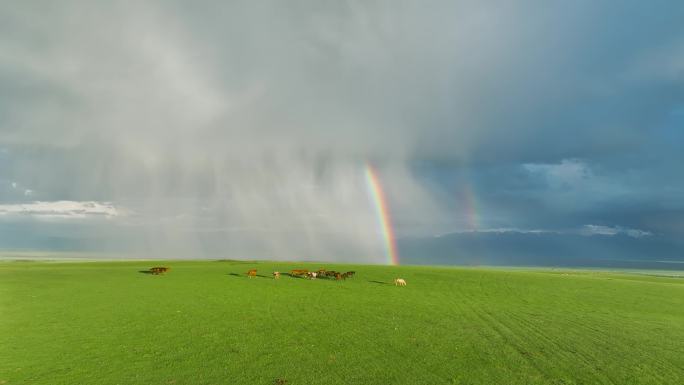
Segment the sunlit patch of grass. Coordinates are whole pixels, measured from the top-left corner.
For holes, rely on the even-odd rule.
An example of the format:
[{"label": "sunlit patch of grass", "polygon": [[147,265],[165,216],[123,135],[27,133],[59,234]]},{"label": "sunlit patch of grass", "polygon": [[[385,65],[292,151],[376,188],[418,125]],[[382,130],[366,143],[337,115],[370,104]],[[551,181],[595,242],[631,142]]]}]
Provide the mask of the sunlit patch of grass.
[{"label": "sunlit patch of grass", "polygon": [[[684,279],[603,272],[574,272],[406,267],[277,263],[232,261],[173,261],[137,262],[58,263],[0,263],[0,383],[20,384],[277,384],[446,384],[684,384]],[[356,270],[356,277],[346,280],[289,278],[271,279],[272,271],[286,272],[294,268],[317,270],[321,266],[339,271]],[[141,274],[155,264],[172,267],[166,275]],[[407,281],[407,287],[395,287],[391,281],[399,276]],[[258,269],[258,277],[249,280],[244,273],[251,268]]]}]

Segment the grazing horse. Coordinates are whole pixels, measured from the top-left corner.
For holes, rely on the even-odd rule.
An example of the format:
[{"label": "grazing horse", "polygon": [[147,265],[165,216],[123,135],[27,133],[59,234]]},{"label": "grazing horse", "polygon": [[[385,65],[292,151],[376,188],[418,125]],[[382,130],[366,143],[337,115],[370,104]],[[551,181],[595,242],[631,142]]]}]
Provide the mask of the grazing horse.
[{"label": "grazing horse", "polygon": [[167,267],[154,267],[149,270],[151,273],[156,275],[165,273],[169,271],[171,269]]},{"label": "grazing horse", "polygon": [[337,280],[341,280],[342,278],[342,274],[338,272],[336,273],[335,274],[335,279]]},{"label": "grazing horse", "polygon": [[256,269],[252,269],[250,270],[246,273],[249,279],[250,278],[255,277],[257,272],[257,270]]},{"label": "grazing horse", "polygon": [[395,286],[406,286],[406,281],[404,279],[400,278],[396,278],[394,281]]},{"label": "grazing horse", "polygon": [[273,271],[273,275],[274,279],[279,279],[280,277],[280,272],[275,271],[274,273]]},{"label": "grazing horse", "polygon": [[315,272],[310,272],[306,274],[307,278],[312,279],[316,279],[317,275],[317,273]]},{"label": "grazing horse", "polygon": [[308,272],[308,270],[304,269],[293,269],[295,270],[291,270],[290,273],[291,276],[295,276],[306,275]]}]

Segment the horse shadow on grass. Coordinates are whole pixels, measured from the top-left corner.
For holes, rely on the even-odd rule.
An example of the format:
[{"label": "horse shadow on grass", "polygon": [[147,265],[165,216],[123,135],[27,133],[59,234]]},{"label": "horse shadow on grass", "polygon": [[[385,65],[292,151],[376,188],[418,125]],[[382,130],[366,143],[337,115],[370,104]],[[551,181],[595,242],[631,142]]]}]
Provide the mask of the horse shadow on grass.
[{"label": "horse shadow on grass", "polygon": [[296,275],[295,273],[295,275],[288,273],[283,274],[286,275],[292,278],[301,279],[306,279],[306,276],[300,275]]},{"label": "horse shadow on grass", "polygon": [[369,280],[368,282],[378,284],[385,285],[389,284],[387,282],[383,282],[374,280]]},{"label": "horse shadow on grass", "polygon": [[145,274],[151,274],[149,275],[153,274],[152,271],[148,270],[141,270],[137,272],[140,272],[138,273]]}]

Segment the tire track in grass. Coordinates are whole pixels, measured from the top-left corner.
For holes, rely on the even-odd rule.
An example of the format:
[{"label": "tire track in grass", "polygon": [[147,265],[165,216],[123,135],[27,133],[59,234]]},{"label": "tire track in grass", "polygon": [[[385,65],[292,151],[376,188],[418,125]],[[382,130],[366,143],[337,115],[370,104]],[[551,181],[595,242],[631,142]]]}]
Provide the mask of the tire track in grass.
[{"label": "tire track in grass", "polygon": [[[584,323],[571,317],[562,320],[571,326],[565,329],[566,334],[572,334],[575,341],[592,339],[595,343],[621,350],[627,352],[634,349],[629,343],[619,338],[613,338],[606,336],[604,331],[589,324]],[[537,326],[533,324],[530,318],[522,315],[512,315],[511,313],[510,318],[514,318],[522,325],[526,325],[527,330],[540,336],[555,345],[559,351],[577,354],[584,364],[595,371],[597,376],[602,375],[612,383],[619,384],[621,380],[603,371],[595,364],[597,357],[584,350],[580,347],[575,351],[570,351],[563,345],[555,339],[544,333]],[[649,370],[651,376],[661,382],[666,381],[662,371],[673,373],[671,364],[655,359],[650,362],[656,363],[658,368]],[[637,366],[644,361],[632,359],[628,355],[621,357],[621,360],[628,360],[630,366]],[[586,308],[585,311],[590,313],[591,309]],[[580,307],[583,303],[577,303]]]},{"label": "tire track in grass", "polygon": [[[445,295],[446,299],[457,306],[454,306],[462,310],[462,314],[469,320],[473,320],[472,325],[482,324],[482,320],[479,316],[474,310],[475,307],[472,292],[464,291],[462,287],[460,293],[459,302],[456,297]],[[477,327],[476,329],[479,336],[487,340],[489,336],[483,332],[481,328]],[[471,288],[470,283],[464,287],[467,288]],[[480,357],[485,357],[478,350]],[[474,322],[476,320],[481,322]]]},{"label": "tire track in grass", "polygon": [[473,311],[483,323],[489,326],[501,339],[504,343],[518,353],[518,355],[526,361],[530,367],[534,369],[540,376],[547,380],[552,380],[555,376],[550,375],[548,371],[543,368],[529,353],[525,348],[524,342],[510,329],[496,319],[496,318],[481,310],[473,308]]},{"label": "tire track in grass", "polygon": [[[487,290],[484,290],[483,282],[483,274],[480,272],[476,284],[480,289],[477,297],[471,294],[467,297],[467,304],[471,314],[479,320],[481,324],[487,326],[488,329],[493,331],[506,346],[517,353],[526,363],[528,367],[538,374],[544,380],[549,381],[553,379],[533,358],[529,356],[528,352],[523,349],[524,345],[519,340],[515,340],[517,336],[514,335],[509,329],[507,333],[500,323],[493,317],[482,310],[481,304],[491,297]],[[484,340],[490,340],[490,336],[482,331],[477,332]]]},{"label": "tire track in grass", "polygon": [[[626,352],[628,352],[634,349],[634,343],[638,343],[638,341],[631,341],[620,338],[614,338],[608,335],[603,330],[593,326],[594,322],[589,324],[580,320],[567,320],[577,328],[589,331],[600,337],[596,339],[606,346]],[[675,370],[673,364],[669,361],[665,361],[658,355],[649,355],[649,363],[655,366],[648,371],[654,378],[658,378],[662,381],[666,381],[667,377],[664,376],[665,372],[676,375],[681,375],[682,373]],[[629,365],[638,366],[642,365],[644,361],[640,358],[627,356],[623,356],[621,360],[629,360]],[[626,330],[625,334],[630,334]],[[611,319],[608,321],[615,321]]]},{"label": "tire track in grass", "polygon": [[[615,384],[615,380],[605,373],[596,370],[596,365],[593,364],[594,358],[579,350],[575,351],[571,351],[556,338],[545,333],[527,317],[511,311],[505,312],[503,317],[496,317],[487,311],[483,311],[491,317],[496,319],[503,325],[513,332],[511,324],[516,326],[526,335],[532,335],[536,337],[528,340],[529,342],[538,341],[542,343],[536,345],[540,347],[550,346],[553,350],[551,356],[558,355],[562,357],[564,361],[572,362],[578,359],[585,368],[590,369],[594,379],[593,383],[598,380],[602,383],[608,380],[608,383]],[[514,288],[510,283],[511,274],[507,273],[502,274],[502,279],[496,282],[503,287],[510,296],[517,291],[517,287]],[[586,337],[585,335],[580,337]]]},{"label": "tire track in grass", "polygon": [[[480,307],[473,310],[499,334],[502,339],[530,364],[534,368],[548,380],[562,380],[552,373],[536,359],[530,355],[529,348],[535,345],[538,352],[543,357],[545,362],[554,361],[554,357],[559,351],[564,358],[569,356],[570,359],[577,358],[573,355],[568,353],[557,341],[542,334],[538,331],[536,327],[527,326],[522,322],[516,322],[513,327],[503,319],[510,319],[512,313],[507,312],[505,317],[499,317]],[[481,293],[485,293],[485,298],[490,298],[491,296],[483,284],[484,273],[477,282]],[[511,293],[512,287],[507,283],[496,279],[495,284],[501,286],[505,286],[506,292]],[[515,330],[515,326],[521,329],[526,333],[534,336],[537,338],[525,338],[519,335],[519,331]],[[598,380],[604,383],[596,371],[592,371],[594,380]],[[538,348],[551,345],[552,349],[550,352]],[[582,356],[582,361],[585,366],[591,367],[591,364]],[[606,378],[610,383],[614,383],[611,378]]]},{"label": "tire track in grass", "polygon": [[[610,376],[606,375],[601,376],[592,361],[593,357],[588,357],[585,352],[575,351],[571,351],[557,339],[541,331],[540,328],[531,321],[529,316],[522,316],[518,313],[512,312],[506,312],[505,317],[497,318],[503,324],[512,329],[511,323],[516,326],[526,335],[535,336],[529,341],[540,341],[542,344],[536,344],[540,347],[550,346],[554,349],[552,354],[547,354],[547,356],[559,355],[563,358],[562,362],[571,362],[576,361],[578,357],[583,366],[591,370],[594,380],[605,380],[612,384],[616,383]],[[502,274],[503,279],[498,281],[510,295],[518,291],[519,286],[511,286],[510,281],[512,274],[510,273]],[[494,317],[491,313],[490,316]]]},{"label": "tire track in grass", "polygon": [[[437,286],[433,287],[434,290],[424,294],[421,300],[424,307],[420,313],[423,317],[420,322],[429,330],[439,330],[443,332],[449,332],[454,326],[454,315],[460,316],[463,323],[467,325],[474,324],[473,319],[467,310],[463,300],[464,292],[455,289],[452,281],[446,281]],[[432,369],[427,372],[431,375],[430,382],[424,383],[451,383],[463,375],[461,371],[447,370],[437,370],[433,368],[449,368],[454,360],[468,358],[458,348],[462,345],[453,345],[448,341],[442,348],[447,350],[439,350],[439,354],[432,357],[429,364]],[[461,338],[473,337],[468,334],[459,334],[455,333],[454,337],[460,342],[465,342]],[[444,336],[440,338],[441,343],[445,340]],[[447,277],[438,276],[441,280]],[[427,381],[424,374],[422,380]],[[408,339],[413,342],[415,337]],[[445,306],[448,310],[445,315]],[[482,358],[482,353],[477,355]],[[433,283],[438,280],[432,279]]]},{"label": "tire track in grass", "polygon": [[[613,384],[619,384],[621,381],[608,373],[602,371],[602,366],[597,365],[597,360],[601,359],[595,355],[601,353],[593,350],[596,354],[592,354],[584,349],[580,346],[576,346],[576,350],[570,350],[556,341],[531,323],[530,321],[518,316],[511,316],[522,324],[526,324],[529,331],[555,344],[559,350],[564,352],[571,357],[580,358],[585,366],[591,369],[599,377],[603,376]],[[602,333],[593,333],[580,330],[582,325],[571,320],[565,320],[568,325],[564,330],[565,333],[570,335],[575,340],[591,340],[592,345],[601,344],[605,346],[611,346],[615,347],[621,345],[615,340],[610,340],[601,337]],[[596,331],[592,327],[590,330]],[[624,356],[622,360],[627,359]]]},{"label": "tire track in grass", "polygon": [[[579,359],[585,366],[593,371],[596,378],[604,378],[614,384],[618,384],[624,382],[615,376],[601,370],[601,367],[596,365],[596,361],[600,358],[580,346],[574,350],[570,350],[557,339],[550,336],[531,321],[531,318],[524,315],[513,313],[509,313],[505,319],[515,320],[519,325],[540,338],[555,346],[558,351],[565,357],[572,359]],[[609,338],[602,330],[582,322],[573,318],[564,318],[562,321],[570,326],[565,329],[565,333],[571,335],[574,341],[589,340],[590,338],[598,344],[627,352],[634,348],[627,342],[621,339]],[[655,364],[656,368],[650,368],[649,373],[653,379],[657,379],[658,383],[663,383],[668,380],[664,375],[663,371],[668,373],[677,374],[672,369],[672,365],[668,362],[653,358],[651,362]],[[641,360],[636,360],[626,355],[621,358],[621,360],[629,360],[628,366],[638,366],[644,362]],[[506,283],[506,287],[510,290],[512,290],[511,284]],[[510,280],[510,274],[506,276]],[[598,355],[601,352],[595,351]],[[585,309],[587,312],[591,309]]]},{"label": "tire track in grass", "polygon": [[[568,320],[566,321],[573,326],[566,330],[571,331],[575,330],[572,334],[579,339],[587,339],[587,336],[591,335],[596,343],[601,345],[606,349],[617,350],[627,352],[634,349],[634,345],[619,338],[613,338],[607,335],[602,331],[579,321]],[[658,380],[658,384],[668,380],[664,373],[678,374],[673,369],[671,364],[665,361],[659,360],[657,356],[649,355],[649,367],[648,372],[653,378]],[[628,355],[624,355],[620,358],[622,366],[628,366],[632,367],[641,365],[644,363],[643,359],[632,358]],[[605,373],[607,377],[611,378],[613,383],[619,384],[621,381]],[[592,360],[596,359],[590,356]],[[584,330],[587,332],[580,332]]]},{"label": "tire track in grass", "polygon": [[[427,290],[419,293],[405,292],[404,289],[397,289],[395,293],[404,292],[403,294],[412,293],[415,297],[410,301],[419,301],[412,314],[418,315],[417,322],[421,330],[437,330],[448,333],[453,327],[453,319],[445,315],[445,308],[450,315],[452,313],[448,310],[454,309],[456,314],[465,316],[467,313],[463,311],[463,301],[458,301],[452,286],[444,284],[440,275],[421,273],[425,281],[436,283]],[[422,382],[431,384],[446,383],[454,378],[454,370],[448,370],[453,359],[458,359],[459,356],[454,354],[454,350],[448,350],[448,355],[439,347],[423,344],[426,336],[418,330],[409,333],[407,339],[401,339],[400,344],[414,345],[422,349],[427,349],[431,356],[429,361],[403,369],[403,370],[412,369],[413,378],[420,378]],[[419,286],[412,286],[418,290]],[[455,305],[450,308],[449,303]],[[463,293],[457,292],[460,297]]]},{"label": "tire track in grass", "polygon": [[[527,319],[509,312],[504,318],[512,321],[523,331],[527,334],[536,336],[532,341],[538,340],[542,342],[540,346],[551,346],[554,350],[555,355],[562,356],[562,361],[570,362],[579,361],[585,369],[590,370],[593,378],[601,383],[607,382],[611,384],[617,384],[616,380],[606,373],[602,372],[596,364],[595,358],[591,356],[580,348],[574,350],[570,350],[555,338],[541,331],[537,326],[533,324]],[[586,339],[587,335],[582,335],[581,338]]]}]

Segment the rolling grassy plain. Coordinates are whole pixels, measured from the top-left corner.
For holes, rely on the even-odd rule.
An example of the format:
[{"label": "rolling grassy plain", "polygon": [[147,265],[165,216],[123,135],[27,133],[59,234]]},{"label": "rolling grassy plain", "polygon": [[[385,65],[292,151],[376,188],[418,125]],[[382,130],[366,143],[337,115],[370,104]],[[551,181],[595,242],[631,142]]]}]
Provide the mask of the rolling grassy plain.
[{"label": "rolling grassy plain", "polygon": [[[0,384],[366,384],[684,384],[684,279],[587,271],[518,270],[213,261],[73,263],[17,262],[0,263]],[[269,277],[272,270],[287,271],[296,267],[315,269],[321,266],[339,271],[356,270],[357,276],[346,281],[297,279],[286,276],[277,281]],[[173,268],[167,275],[157,276],[139,272],[157,264]],[[407,287],[395,287],[390,282],[398,276],[407,280]],[[260,276],[249,280],[242,273],[256,267]]]}]

